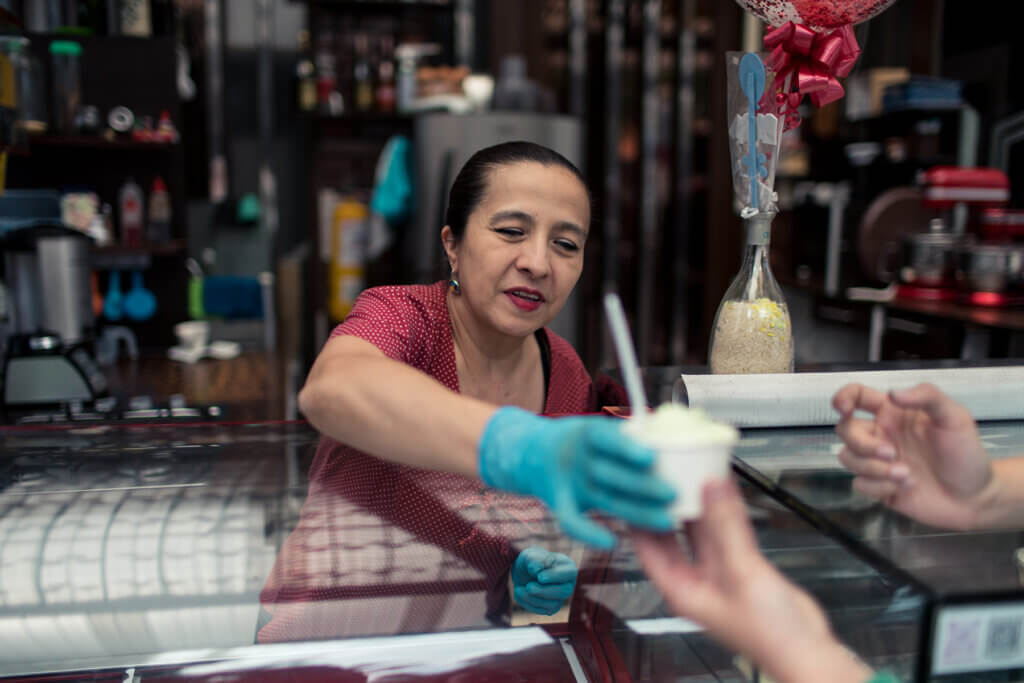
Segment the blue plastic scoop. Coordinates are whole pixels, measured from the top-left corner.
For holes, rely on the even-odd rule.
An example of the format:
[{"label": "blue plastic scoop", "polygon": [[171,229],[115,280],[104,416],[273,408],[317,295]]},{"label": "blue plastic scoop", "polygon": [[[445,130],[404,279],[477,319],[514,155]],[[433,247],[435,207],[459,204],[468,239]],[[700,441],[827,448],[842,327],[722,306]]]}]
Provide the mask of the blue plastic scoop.
[{"label": "blue plastic scoop", "polygon": [[757,152],[757,107],[766,85],[766,72],[763,62],[757,54],[749,52],[744,54],[739,63],[739,80],[741,88],[748,101],[748,134],[749,148],[748,155],[744,162],[750,175],[751,191],[751,205],[755,210],[759,210],[758,178],[768,175],[764,166],[765,156]]},{"label": "blue plastic scoop", "polygon": [[124,298],[123,306],[125,315],[131,319],[139,321],[149,319],[154,313],[156,309],[156,301],[154,295],[144,287],[141,272],[135,270],[132,274],[132,287]]}]

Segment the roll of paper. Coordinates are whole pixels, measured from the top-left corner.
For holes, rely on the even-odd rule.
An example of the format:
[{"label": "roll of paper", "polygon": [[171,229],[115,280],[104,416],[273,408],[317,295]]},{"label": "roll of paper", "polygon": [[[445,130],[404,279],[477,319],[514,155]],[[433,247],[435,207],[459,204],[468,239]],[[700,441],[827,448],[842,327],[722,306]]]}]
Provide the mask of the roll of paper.
[{"label": "roll of paper", "polygon": [[681,384],[674,393],[677,400],[702,409],[715,419],[741,427],[783,427],[835,425],[839,416],[831,406],[832,396],[845,384],[856,382],[881,391],[910,387],[925,382],[932,383],[968,409],[977,421],[1024,419],[1024,366],[819,373],[728,375],[681,375]]}]

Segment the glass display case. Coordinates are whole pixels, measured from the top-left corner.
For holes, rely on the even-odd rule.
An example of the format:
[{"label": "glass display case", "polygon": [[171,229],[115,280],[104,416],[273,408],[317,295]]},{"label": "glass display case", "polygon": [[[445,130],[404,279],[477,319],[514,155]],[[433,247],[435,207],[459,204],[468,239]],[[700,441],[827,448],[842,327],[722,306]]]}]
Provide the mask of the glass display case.
[{"label": "glass display case", "polygon": [[[1024,670],[1024,519],[1019,530],[959,532],[930,527],[895,513],[853,491],[851,475],[837,461],[842,444],[830,428],[747,430],[735,454],[734,469],[772,499],[811,522],[816,528],[871,565],[888,585],[899,586],[898,598],[888,609],[887,622],[897,626],[901,638],[916,655],[912,667],[899,666],[900,673],[922,680],[1019,680]],[[979,424],[981,438],[991,458],[1024,454],[1024,421],[995,421]]]},{"label": "glass display case", "polygon": [[[318,435],[304,422],[0,428],[0,676],[20,680],[256,679],[407,680],[508,680],[557,681],[747,681],[746,665],[706,636],[697,625],[674,616],[646,580],[627,537],[613,553],[595,553],[565,538],[538,501],[495,492],[469,479],[392,466],[370,457],[350,457],[328,478],[317,466]],[[837,440],[830,430],[758,430],[745,433],[734,462],[762,550],[769,560],[823,604],[839,637],[861,658],[909,679],[919,674],[933,652],[965,647],[954,636],[969,623],[995,619],[973,599],[983,592],[999,595],[1001,609],[1012,608],[1021,588],[1003,561],[1006,548],[1021,545],[1021,534],[948,534],[916,526],[853,494],[835,459]],[[519,551],[533,545],[570,555],[580,569],[575,594],[558,614],[545,618],[521,610],[510,597],[509,570]],[[975,638],[986,653],[1012,663],[1013,611]],[[1007,452],[1024,443],[1024,425],[984,426],[985,441]]]}]

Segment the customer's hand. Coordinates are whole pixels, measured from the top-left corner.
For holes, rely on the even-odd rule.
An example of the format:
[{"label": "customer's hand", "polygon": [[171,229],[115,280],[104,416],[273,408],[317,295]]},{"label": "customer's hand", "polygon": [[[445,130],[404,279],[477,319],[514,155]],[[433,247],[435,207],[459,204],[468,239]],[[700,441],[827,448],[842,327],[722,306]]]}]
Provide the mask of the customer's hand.
[{"label": "customer's hand", "polygon": [[[958,529],[972,528],[978,524],[978,517],[987,504],[993,479],[992,468],[979,437],[975,421],[967,410],[931,384],[922,384],[909,389],[892,391],[887,395],[859,384],[850,384],[840,389],[833,398],[832,405],[842,416],[835,430],[846,445],[839,455],[840,462],[856,475],[853,488],[863,494],[883,501],[895,510],[930,525]],[[872,413],[874,419],[863,419],[853,416],[856,410]]]},{"label": "customer's hand", "polygon": [[479,474],[486,484],[515,493],[537,496],[549,506],[562,528],[570,536],[600,549],[611,549],[615,544],[615,535],[586,516],[587,511],[596,511],[618,517],[635,526],[663,531],[674,527],[667,508],[675,496],[674,488],[653,474],[654,451],[622,434],[623,421],[612,418],[588,417],[544,418],[514,407],[504,407],[495,412],[486,425],[479,447]]},{"label": "customer's hand", "polygon": [[850,654],[833,636],[824,613],[811,597],[784,578],[760,553],[742,498],[733,483],[724,481],[705,484],[703,502],[705,512],[702,517],[686,526],[694,556],[693,561],[686,557],[675,536],[637,532],[634,536],[637,553],[648,575],[673,611],[702,625],[717,639],[733,650],[750,658],[776,681],[805,681],[862,682],[868,679],[870,670]]},{"label": "customer's hand", "polygon": [[538,547],[530,547],[519,553],[512,567],[511,574],[514,588],[513,595],[519,605],[531,612],[546,615],[552,615],[559,611],[567,599],[572,595],[576,583],[577,568],[573,560],[564,554],[551,552]]}]

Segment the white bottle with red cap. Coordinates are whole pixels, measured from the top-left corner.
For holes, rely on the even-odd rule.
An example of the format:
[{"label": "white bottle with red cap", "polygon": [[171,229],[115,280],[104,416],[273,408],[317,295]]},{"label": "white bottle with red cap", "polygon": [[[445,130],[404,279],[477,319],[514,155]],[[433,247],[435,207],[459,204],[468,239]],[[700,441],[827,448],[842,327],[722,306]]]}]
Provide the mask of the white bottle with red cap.
[{"label": "white bottle with red cap", "polygon": [[161,244],[170,240],[171,224],[171,209],[170,198],[165,183],[161,177],[157,176],[153,182],[148,205],[148,229],[147,234],[149,242],[153,244]]},{"label": "white bottle with red cap", "polygon": [[143,242],[143,227],[144,217],[143,192],[141,188],[130,176],[121,187],[119,192],[118,203],[122,245],[130,247],[141,247]]}]

